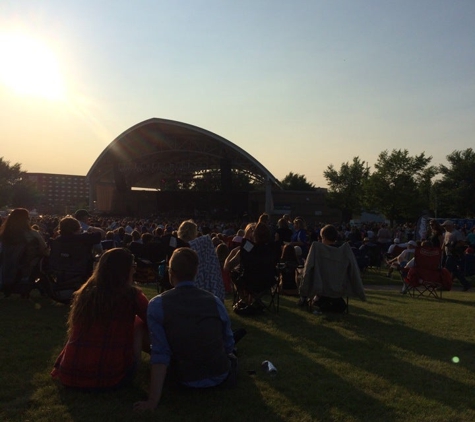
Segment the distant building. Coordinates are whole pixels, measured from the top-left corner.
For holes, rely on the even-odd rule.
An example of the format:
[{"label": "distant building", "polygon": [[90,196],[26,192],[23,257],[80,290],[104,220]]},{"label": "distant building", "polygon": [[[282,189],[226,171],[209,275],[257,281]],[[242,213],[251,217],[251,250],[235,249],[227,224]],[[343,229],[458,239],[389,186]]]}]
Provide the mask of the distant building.
[{"label": "distant building", "polygon": [[37,205],[38,211],[42,213],[56,213],[63,214],[72,213],[79,208],[85,208],[88,206],[89,190],[89,184],[85,176],[70,175],[41,173],[28,173],[26,175],[29,181],[33,182],[41,197],[40,201]]}]

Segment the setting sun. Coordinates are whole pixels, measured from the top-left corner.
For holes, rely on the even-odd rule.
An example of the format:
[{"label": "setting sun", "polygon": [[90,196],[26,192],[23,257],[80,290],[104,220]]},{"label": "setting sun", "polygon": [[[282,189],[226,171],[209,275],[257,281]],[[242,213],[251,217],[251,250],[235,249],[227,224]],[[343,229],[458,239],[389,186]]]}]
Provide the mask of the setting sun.
[{"label": "setting sun", "polygon": [[37,39],[24,34],[16,33],[0,33],[0,55],[2,58],[2,65],[0,69],[0,83],[11,89],[21,95],[37,97],[52,100],[61,100],[64,96],[64,85],[57,59],[54,53],[48,46],[48,45]]}]

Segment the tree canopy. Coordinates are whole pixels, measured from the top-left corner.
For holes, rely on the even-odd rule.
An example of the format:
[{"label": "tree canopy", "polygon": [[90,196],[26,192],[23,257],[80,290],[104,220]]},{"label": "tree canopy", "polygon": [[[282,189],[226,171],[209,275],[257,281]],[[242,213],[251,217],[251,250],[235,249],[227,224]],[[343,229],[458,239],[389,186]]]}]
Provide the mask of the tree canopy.
[{"label": "tree canopy", "polygon": [[435,203],[436,209],[439,208],[438,212],[448,216],[454,216],[471,217],[475,216],[475,153],[471,147],[463,151],[454,151],[446,157],[449,165],[440,165],[438,170],[442,175],[442,179],[435,184],[434,189],[436,193]]},{"label": "tree canopy", "polygon": [[316,189],[315,185],[307,180],[305,176],[297,173],[289,172],[280,182],[283,189],[286,190],[309,191],[312,191]]},{"label": "tree canopy", "polygon": [[24,176],[24,173],[21,169],[21,165],[18,163],[11,165],[9,161],[4,160],[4,158],[0,156],[0,206],[10,205],[12,200],[12,196],[14,191],[14,187],[20,182]]},{"label": "tree canopy", "polygon": [[347,162],[342,164],[338,172],[331,163],[324,172],[324,176],[329,186],[327,201],[329,206],[340,209],[342,213],[342,217],[343,221],[348,221],[353,218],[353,214],[360,213],[363,207],[364,199],[364,191],[369,175],[369,168],[365,161],[360,161],[359,157],[354,157],[351,164]]}]

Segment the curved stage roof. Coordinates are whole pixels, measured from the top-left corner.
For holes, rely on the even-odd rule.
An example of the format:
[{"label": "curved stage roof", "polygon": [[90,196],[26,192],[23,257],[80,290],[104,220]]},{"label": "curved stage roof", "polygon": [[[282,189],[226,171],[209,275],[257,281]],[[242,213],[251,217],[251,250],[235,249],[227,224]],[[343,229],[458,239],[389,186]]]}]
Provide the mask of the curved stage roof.
[{"label": "curved stage roof", "polygon": [[247,174],[254,183],[263,184],[267,181],[280,188],[278,180],[260,163],[244,150],[231,142],[207,130],[181,122],[157,118],[152,118],[135,125],[124,132],[111,142],[95,161],[87,175],[92,184],[114,182],[119,189],[126,189],[133,187],[160,189],[164,179],[174,178],[184,180],[191,180],[194,175],[213,170],[219,170],[226,168],[232,171]]}]

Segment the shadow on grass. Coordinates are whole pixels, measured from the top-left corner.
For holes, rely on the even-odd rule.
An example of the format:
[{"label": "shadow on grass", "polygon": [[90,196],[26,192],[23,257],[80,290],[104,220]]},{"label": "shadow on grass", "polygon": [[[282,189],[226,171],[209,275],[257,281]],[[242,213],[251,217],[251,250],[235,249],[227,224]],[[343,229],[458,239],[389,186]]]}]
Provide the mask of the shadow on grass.
[{"label": "shadow on grass", "polygon": [[[352,307],[349,315],[335,315],[323,316],[313,324],[303,317],[300,322],[299,333],[314,332],[313,337],[301,341],[308,350],[324,348],[328,358],[338,360],[361,372],[373,374],[375,378],[383,378],[390,384],[398,387],[401,392],[406,391],[407,400],[418,397],[423,397],[454,410],[472,408],[472,399],[465,393],[471,389],[471,383],[455,379],[450,368],[452,356],[457,356],[460,360],[458,370],[466,369],[473,375],[474,371],[472,355],[474,346],[473,341],[456,340],[444,337],[444,329],[440,329],[440,335],[417,329],[400,319],[368,310],[366,304],[356,302]],[[339,388],[344,390],[339,396],[361,401],[365,410],[374,406],[379,408],[381,420],[389,420],[396,417],[390,404],[375,401],[364,394],[356,394],[351,390],[359,388],[353,384],[347,385],[343,383]],[[410,302],[392,292],[378,292],[370,294],[369,299],[373,306],[384,306],[389,300],[394,308],[409,304],[410,309],[401,309],[401,312],[414,312],[414,319],[417,319],[417,300]],[[437,317],[441,311],[449,312],[452,304],[447,303],[447,308],[443,303],[435,301],[429,317],[435,316],[432,327],[437,331]],[[313,372],[317,377],[334,377],[336,374],[318,369]],[[462,320],[452,322],[456,324],[472,323],[469,314]],[[340,409],[347,410],[349,403],[336,402]],[[363,420],[365,415],[356,411],[355,416]],[[295,335],[295,329],[291,328],[289,332]],[[325,356],[320,356],[318,360],[325,360]],[[441,304],[445,309],[439,309]]]}]

